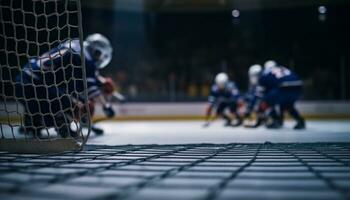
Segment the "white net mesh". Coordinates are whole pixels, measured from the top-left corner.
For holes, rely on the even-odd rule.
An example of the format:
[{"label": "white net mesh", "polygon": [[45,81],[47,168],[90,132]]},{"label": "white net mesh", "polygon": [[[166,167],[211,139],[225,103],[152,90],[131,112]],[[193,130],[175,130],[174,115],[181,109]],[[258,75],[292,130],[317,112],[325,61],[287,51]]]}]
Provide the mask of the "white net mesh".
[{"label": "white net mesh", "polygon": [[0,73],[1,82],[0,89],[0,110],[1,118],[0,123],[1,138],[6,139],[10,138],[15,139],[22,138],[49,141],[58,138],[71,138],[84,143],[87,139],[88,135],[82,127],[89,127],[89,116],[86,91],[85,61],[82,46],[81,9],[79,0],[0,0],[0,62],[1,66]]}]

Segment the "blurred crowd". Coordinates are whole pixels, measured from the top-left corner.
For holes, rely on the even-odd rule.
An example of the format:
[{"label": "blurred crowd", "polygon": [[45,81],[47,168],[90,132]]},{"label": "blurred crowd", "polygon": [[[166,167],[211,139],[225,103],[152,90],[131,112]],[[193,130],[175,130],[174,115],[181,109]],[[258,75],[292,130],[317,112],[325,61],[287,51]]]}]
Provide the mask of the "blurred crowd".
[{"label": "blurred crowd", "polygon": [[289,67],[298,73],[304,82],[304,91],[303,99],[312,100],[343,100],[350,99],[349,82],[350,71],[346,66],[350,63],[349,42],[349,28],[347,30],[349,14],[345,8],[335,7],[328,7],[329,14],[321,20],[318,15],[317,7],[300,7],[288,9],[280,8],[268,10],[255,10],[241,11],[240,17],[233,19],[231,12],[199,12],[173,13],[127,12],[83,8],[85,33],[100,32],[106,35],[111,41],[116,50],[110,67],[100,73],[112,76],[122,92],[129,96],[129,100],[134,101],[202,101],[206,99],[215,74],[223,70],[238,83],[242,90],[248,89],[246,72],[251,64],[264,62],[268,58],[274,58],[277,62]]}]

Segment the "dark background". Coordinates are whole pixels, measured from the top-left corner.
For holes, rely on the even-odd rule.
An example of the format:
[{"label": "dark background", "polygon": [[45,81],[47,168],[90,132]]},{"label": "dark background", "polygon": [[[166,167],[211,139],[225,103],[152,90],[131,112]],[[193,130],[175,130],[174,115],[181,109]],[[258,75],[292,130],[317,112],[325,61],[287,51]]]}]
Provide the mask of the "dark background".
[{"label": "dark background", "polygon": [[132,101],[190,101],[205,100],[212,81],[215,74],[221,71],[227,71],[232,79],[237,82],[243,93],[247,88],[247,70],[250,65],[257,63],[263,64],[267,59],[274,59],[279,63],[295,70],[305,82],[303,99],[311,100],[350,99],[350,56],[349,52],[350,38],[350,8],[349,3],[326,4],[327,14],[319,14],[318,7],[323,4],[316,2],[311,5],[285,6],[275,5],[257,8],[240,10],[240,18],[232,18],[231,9],[202,9],[198,7],[182,7],[174,9],[149,9],[131,10],[100,8],[83,4],[83,22],[85,35],[95,32],[101,32],[110,38],[114,46],[115,53],[112,63],[101,73],[110,75],[117,81],[121,91],[129,96]]},{"label": "dark background", "polygon": [[[247,88],[247,71],[250,65],[257,63],[263,64],[267,60],[272,59],[292,69],[300,75],[305,82],[303,100],[350,100],[350,21],[350,2],[338,0],[329,1],[325,0],[300,1],[280,0],[161,0],[90,0],[82,2],[83,26],[84,36],[97,32],[104,34],[111,40],[114,48],[113,61],[101,74],[110,76],[117,82],[119,90],[128,96],[129,101],[201,101],[206,100],[213,79],[216,73],[226,71],[244,93]],[[1,76],[3,80],[16,74],[18,66],[25,64],[28,59],[39,55],[58,44],[68,36],[74,37],[78,35],[76,6],[67,0],[62,0],[57,4],[53,1],[35,2],[20,0],[0,0],[2,7],[2,24],[0,31],[7,34],[7,53],[0,49]],[[14,11],[14,20],[7,11],[9,6],[27,11],[28,15],[18,11]],[[234,18],[231,13],[234,8],[240,10],[240,17]],[[318,8],[323,5],[327,8],[326,14],[320,14]],[[29,13],[34,11],[38,15],[36,24],[33,16]],[[0,44],[3,48],[5,39],[1,36]],[[49,15],[56,10],[56,15]],[[23,29],[24,23],[28,29]],[[69,24],[65,23],[69,17]]]}]

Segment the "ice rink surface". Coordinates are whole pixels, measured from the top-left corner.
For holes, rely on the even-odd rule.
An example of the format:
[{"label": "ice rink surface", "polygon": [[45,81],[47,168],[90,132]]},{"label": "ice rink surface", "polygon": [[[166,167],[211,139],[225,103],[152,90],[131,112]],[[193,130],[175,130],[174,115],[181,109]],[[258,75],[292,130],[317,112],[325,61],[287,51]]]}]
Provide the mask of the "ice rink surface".
[{"label": "ice rink surface", "polygon": [[[105,129],[105,135],[96,137],[92,134],[87,146],[80,152],[68,151],[56,154],[39,155],[35,154],[16,154],[0,151],[0,199],[12,200],[25,199],[86,199],[165,200],[227,200],[235,199],[244,200],[260,199],[279,200],[341,200],[350,199],[350,120],[346,121],[309,121],[307,131],[294,131],[292,122],[286,123],[286,128],[278,130],[269,130],[264,128],[254,129],[223,127],[223,122],[219,121],[206,128],[202,128],[203,122],[197,121],[121,121],[102,122],[98,125]],[[241,144],[243,143],[261,143],[259,144]]]},{"label": "ice rink surface", "polygon": [[203,128],[203,122],[199,121],[107,121],[98,123],[98,126],[105,130],[105,135],[97,137],[92,133],[88,142],[89,144],[110,145],[139,144],[181,144],[204,143],[262,143],[266,142],[279,143],[301,143],[324,142],[350,142],[350,120],[309,120],[307,123],[307,129],[300,131],[293,130],[294,122],[289,121],[285,124],[285,128],[276,130],[266,129],[264,126],[257,129],[249,129],[242,127],[223,127],[223,121],[216,121],[209,127]]}]

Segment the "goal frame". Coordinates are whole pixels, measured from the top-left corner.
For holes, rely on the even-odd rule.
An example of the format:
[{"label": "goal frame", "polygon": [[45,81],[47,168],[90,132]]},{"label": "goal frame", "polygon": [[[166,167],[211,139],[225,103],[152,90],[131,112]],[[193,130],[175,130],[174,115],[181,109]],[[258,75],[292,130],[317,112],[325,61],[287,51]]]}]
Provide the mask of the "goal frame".
[{"label": "goal frame", "polygon": [[[86,112],[87,122],[84,123],[84,128],[87,128],[87,132],[84,137],[84,135],[82,132],[82,127],[79,128],[80,134],[81,135],[79,139],[75,139],[71,137],[65,138],[56,138],[40,139],[35,137],[33,138],[8,138],[0,137],[0,151],[23,154],[49,154],[65,152],[70,151],[78,151],[82,150],[88,139],[91,131],[91,118],[89,110],[88,101],[84,102],[84,106],[88,112]],[[82,19],[81,0],[75,0],[76,4],[77,12],[77,22],[79,38],[80,48],[81,63],[84,89],[83,94],[87,101],[88,100],[87,87],[86,77],[85,58],[83,44],[83,34]],[[68,4],[72,0],[66,0]],[[6,100],[2,103],[6,104]],[[3,131],[1,127],[1,131]]]}]

